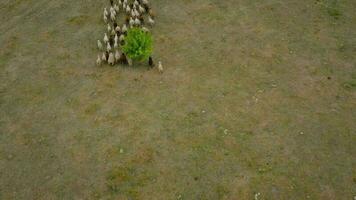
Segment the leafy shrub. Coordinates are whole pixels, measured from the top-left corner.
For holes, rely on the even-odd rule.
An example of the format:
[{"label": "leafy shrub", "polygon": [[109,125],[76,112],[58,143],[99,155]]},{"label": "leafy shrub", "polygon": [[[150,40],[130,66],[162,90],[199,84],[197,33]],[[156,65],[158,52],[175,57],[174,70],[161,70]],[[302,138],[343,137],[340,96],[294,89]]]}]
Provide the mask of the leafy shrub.
[{"label": "leafy shrub", "polygon": [[131,59],[141,61],[148,59],[148,58],[151,54],[153,49],[152,44],[153,42],[152,37],[150,33],[146,32],[139,28],[131,28],[133,29],[129,29],[127,35],[125,39],[125,43],[123,47],[123,52]]}]

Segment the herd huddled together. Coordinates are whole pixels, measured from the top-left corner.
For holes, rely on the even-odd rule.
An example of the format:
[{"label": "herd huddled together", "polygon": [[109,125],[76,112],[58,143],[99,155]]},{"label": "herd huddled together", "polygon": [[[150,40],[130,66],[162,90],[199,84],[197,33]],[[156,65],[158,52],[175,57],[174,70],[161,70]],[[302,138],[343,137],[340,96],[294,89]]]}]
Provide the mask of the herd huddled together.
[{"label": "herd huddled together", "polygon": [[[155,24],[155,15],[149,4],[148,0],[110,0],[110,8],[104,8],[103,15],[103,20],[107,26],[102,40],[97,40],[97,46],[101,52],[97,58],[97,64],[100,65],[103,63],[107,63],[111,65],[114,65],[118,63],[132,65],[132,60],[126,56],[124,52],[122,51],[122,47],[125,43],[125,38],[129,29],[135,27],[141,28],[144,32],[150,32],[149,28]],[[149,59],[149,64],[153,67],[153,61],[151,56]],[[119,23],[120,17],[123,17],[121,24]]]}]

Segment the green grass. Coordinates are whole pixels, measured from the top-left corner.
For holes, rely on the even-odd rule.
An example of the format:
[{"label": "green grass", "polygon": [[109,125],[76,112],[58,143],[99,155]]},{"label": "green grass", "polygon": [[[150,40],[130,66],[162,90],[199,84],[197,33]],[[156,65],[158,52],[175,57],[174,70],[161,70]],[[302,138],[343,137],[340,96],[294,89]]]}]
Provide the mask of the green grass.
[{"label": "green grass", "polygon": [[355,99],[356,5],[354,0],[333,1],[279,0],[268,1],[256,0],[189,0],[173,1],[151,0],[157,16],[152,33],[155,43],[153,54],[155,62],[162,61],[165,71],[162,75],[155,68],[149,71],[143,62],[133,67],[97,67],[95,63],[97,54],[96,39],[102,39],[106,27],[102,21],[102,10],[110,1],[85,1],[5,0],[0,3],[0,145],[0,199],[130,199],[185,200],[196,199],[215,200],[254,199],[255,194],[260,193],[259,199],[352,199],[356,194]]}]

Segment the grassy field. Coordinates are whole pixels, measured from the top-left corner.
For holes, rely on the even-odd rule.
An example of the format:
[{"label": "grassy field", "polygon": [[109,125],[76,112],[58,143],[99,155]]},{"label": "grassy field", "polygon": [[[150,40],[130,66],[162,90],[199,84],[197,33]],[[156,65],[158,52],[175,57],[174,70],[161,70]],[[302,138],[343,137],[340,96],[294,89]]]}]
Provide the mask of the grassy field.
[{"label": "grassy field", "polygon": [[356,0],[150,0],[157,15],[157,25],[153,28],[154,42],[154,59],[162,61],[165,71],[162,75],[142,64],[134,67],[120,66],[95,66],[97,53],[96,40],[102,38],[105,27],[102,21],[102,8],[110,4],[105,0],[0,0],[0,199],[44,199],[184,200],[302,200],[306,199],[339,200],[353,200],[356,193]]}]

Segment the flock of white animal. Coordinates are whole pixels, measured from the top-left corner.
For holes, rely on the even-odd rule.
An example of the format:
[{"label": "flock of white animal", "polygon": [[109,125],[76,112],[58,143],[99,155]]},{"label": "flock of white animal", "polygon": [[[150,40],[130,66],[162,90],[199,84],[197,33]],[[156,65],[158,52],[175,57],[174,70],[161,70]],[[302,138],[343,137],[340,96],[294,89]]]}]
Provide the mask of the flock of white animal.
[{"label": "flock of white animal", "polygon": [[[135,27],[138,27],[147,32],[150,30],[145,26],[146,24],[151,27],[155,24],[154,17],[155,16],[149,4],[148,0],[135,0],[129,3],[128,0],[110,0],[110,7],[108,10],[105,6],[103,14],[103,19],[107,27],[107,32],[104,33],[103,41],[97,39],[97,44],[98,48],[102,53],[102,55],[99,54],[97,58],[97,65],[101,65],[103,63],[107,63],[110,65],[114,65],[117,63],[123,63],[127,64],[132,65],[132,60],[125,55],[120,49],[120,46],[124,44],[128,29]],[[120,13],[123,13],[126,17],[125,21],[122,26],[118,25],[117,21]],[[163,67],[160,61],[158,64],[158,70],[163,73]],[[151,57],[150,59],[150,65],[154,65]],[[146,21],[144,15],[147,14],[148,16]]]}]

